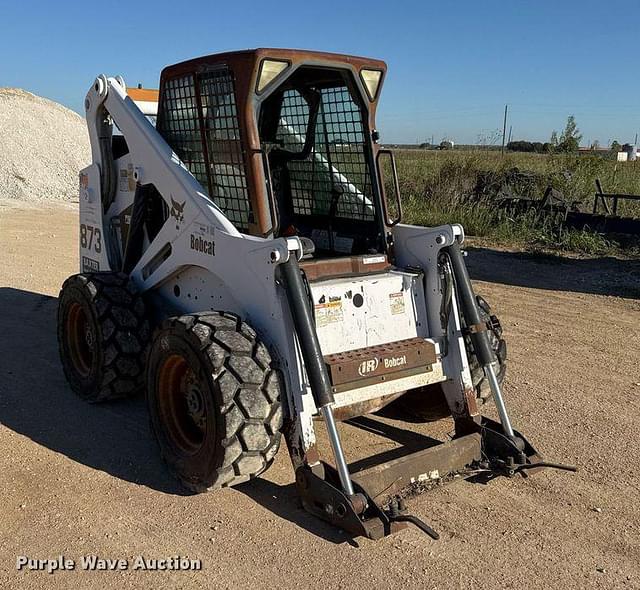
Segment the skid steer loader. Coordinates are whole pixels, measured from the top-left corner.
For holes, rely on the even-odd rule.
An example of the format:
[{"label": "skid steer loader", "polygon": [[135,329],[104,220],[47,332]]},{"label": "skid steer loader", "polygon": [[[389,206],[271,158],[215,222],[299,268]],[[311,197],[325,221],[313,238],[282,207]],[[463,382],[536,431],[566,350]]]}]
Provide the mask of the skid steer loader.
[{"label": "skid steer loader", "polygon": [[[97,77],[84,100],[94,162],[80,173],[80,273],[65,281],[59,297],[58,335],[61,360],[71,388],[84,399],[96,403],[145,390],[152,426],[167,466],[188,489],[198,492],[237,484],[258,476],[271,465],[284,433],[302,503],[308,511],[356,535],[377,539],[413,522],[434,538],[438,535],[391,494],[414,483],[457,475],[489,478],[562,465],[547,464],[510,422],[500,389],[507,354],[498,320],[473,290],[461,251],[463,228],[457,224],[430,228],[403,224],[394,155],[379,145],[374,116],[387,66],[382,61],[327,53],[274,49],[258,49],[207,56],[164,68],[158,93],[141,88],[128,91],[122,78]],[[390,403],[399,404],[417,420],[428,417],[433,401],[443,396],[456,428],[449,441],[356,470],[349,467],[335,422],[378,411]],[[315,438],[316,425],[324,422],[333,453],[333,463],[322,461]],[[500,422],[481,416],[479,409],[492,396]]]}]

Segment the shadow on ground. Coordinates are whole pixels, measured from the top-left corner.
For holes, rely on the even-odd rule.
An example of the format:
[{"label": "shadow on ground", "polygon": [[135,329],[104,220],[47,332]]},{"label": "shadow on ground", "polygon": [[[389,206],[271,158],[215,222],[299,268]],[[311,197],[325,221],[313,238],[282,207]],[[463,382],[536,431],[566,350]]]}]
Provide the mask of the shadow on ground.
[{"label": "shadow on ground", "polygon": [[[118,478],[170,494],[181,495],[188,494],[166,470],[149,427],[148,415],[143,397],[94,405],[82,401],[73,394],[66,382],[59,360],[56,335],[57,298],[11,288],[0,288],[0,309],[5,310],[0,321],[0,424],[40,445],[66,456],[75,461]],[[282,485],[259,478],[236,488],[237,493],[243,493],[277,515],[318,536],[335,543],[356,543],[348,535],[310,515],[301,508],[294,484]]]},{"label": "shadow on ground", "polygon": [[279,517],[287,520],[321,538],[336,544],[347,543],[353,546],[358,546],[358,541],[348,533],[319,519],[302,508],[295,484],[281,485],[263,478],[258,478],[240,485],[235,488]]},{"label": "shadow on ground", "polygon": [[468,251],[467,264],[472,279],[501,284],[549,290],[555,290],[640,299],[640,261],[607,257],[587,259],[575,259],[549,254],[539,254],[504,252],[478,247],[469,247]]},{"label": "shadow on ground", "polygon": [[150,430],[146,408],[143,397],[97,405],[88,404],[75,396],[66,383],[58,357],[56,329],[57,298],[10,288],[0,288],[0,307],[4,312],[0,321],[0,424],[56,452],[64,454],[73,460],[124,480],[173,494],[184,494],[178,484],[167,472],[161,460]]}]

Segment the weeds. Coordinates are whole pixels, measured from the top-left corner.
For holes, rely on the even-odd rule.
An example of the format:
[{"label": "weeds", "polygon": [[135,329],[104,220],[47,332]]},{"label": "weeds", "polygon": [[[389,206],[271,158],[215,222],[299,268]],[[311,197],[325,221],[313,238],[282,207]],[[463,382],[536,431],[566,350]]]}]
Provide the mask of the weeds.
[{"label": "weeds", "polygon": [[[533,154],[507,154],[504,158],[498,152],[484,151],[443,152],[415,150],[404,150],[396,154],[404,212],[404,218],[407,223],[431,226],[455,222],[463,224],[468,235],[492,238],[496,243],[516,245],[537,249],[556,249],[594,255],[610,253],[620,248],[620,243],[591,231],[565,228],[556,220],[532,211],[511,218],[488,196],[478,196],[477,189],[480,178],[484,183],[492,177],[499,178],[514,167],[533,172],[526,185],[514,187],[517,194],[538,199],[549,185],[563,193],[569,200],[580,201],[586,210],[590,208],[595,190],[595,179],[599,177],[605,190],[626,193],[640,194],[640,162],[619,164],[601,157]],[[620,202],[619,214],[625,216],[640,216],[640,203]]]}]

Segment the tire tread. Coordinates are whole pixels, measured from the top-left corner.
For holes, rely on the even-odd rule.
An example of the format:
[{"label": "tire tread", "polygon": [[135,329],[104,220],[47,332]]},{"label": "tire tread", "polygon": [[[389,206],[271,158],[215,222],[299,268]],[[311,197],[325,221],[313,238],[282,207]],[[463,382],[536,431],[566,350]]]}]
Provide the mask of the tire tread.
[{"label": "tire tread", "polygon": [[61,289],[59,299],[62,303],[67,290],[76,289],[83,292],[95,314],[100,342],[101,355],[98,382],[92,391],[81,391],[76,378],[71,374],[70,359],[66,358],[62,342],[64,328],[60,312],[58,322],[58,335],[59,347],[65,373],[73,389],[82,397],[88,401],[94,403],[116,399],[133,395],[143,389],[145,355],[151,332],[151,328],[142,296],[137,290],[126,274],[118,272],[99,272],[75,274],[66,280]]},{"label": "tire tread", "polygon": [[259,340],[255,331],[234,314],[226,312],[209,312],[175,317],[164,323],[161,330],[176,330],[180,325],[196,349],[201,351],[208,361],[210,373],[220,392],[223,406],[219,408],[224,429],[219,442],[224,449],[222,461],[209,482],[195,481],[180,475],[176,469],[172,469],[175,474],[188,489],[198,493],[236,485],[258,476],[270,466],[278,449],[281,437],[282,417],[280,377],[272,362],[267,349]]}]

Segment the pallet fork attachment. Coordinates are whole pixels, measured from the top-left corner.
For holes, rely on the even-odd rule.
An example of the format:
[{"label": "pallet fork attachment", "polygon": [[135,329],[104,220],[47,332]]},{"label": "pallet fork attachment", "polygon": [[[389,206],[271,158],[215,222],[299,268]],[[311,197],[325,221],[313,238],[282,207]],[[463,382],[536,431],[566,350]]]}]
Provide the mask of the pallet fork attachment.
[{"label": "pallet fork attachment", "polygon": [[[483,483],[500,475],[511,477],[531,469],[544,467],[575,471],[575,467],[545,462],[525,437],[512,428],[493,366],[495,358],[490,346],[486,329],[483,330],[475,295],[457,241],[447,251],[461,302],[462,312],[468,326],[478,327],[470,332],[478,357],[486,372],[501,419],[500,424],[482,416],[478,421],[466,420],[462,430],[467,433],[448,442],[432,446],[390,461],[377,463],[351,475],[334,420],[331,383],[321,351],[298,260],[306,254],[301,241],[289,239],[289,259],[281,264],[281,273],[314,400],[325,422],[337,468],[315,457],[296,468],[296,486],[303,505],[307,511],[356,536],[364,536],[375,540],[413,524],[436,541],[439,537],[438,533],[416,516],[408,514],[404,498],[394,498],[392,494],[414,484],[454,474]],[[375,501],[381,497],[392,498],[385,505]]]},{"label": "pallet fork attachment", "polygon": [[337,471],[325,462],[299,467],[296,472],[296,486],[304,508],[312,514],[356,536],[362,536],[375,540],[394,533],[412,523],[436,541],[439,537],[438,533],[416,516],[408,514],[405,499],[400,492],[411,491],[411,486],[432,483],[436,480],[454,475],[476,483],[487,483],[498,476],[511,477],[520,474],[526,477],[528,471],[550,468],[575,472],[576,467],[543,461],[540,455],[519,432],[514,431],[515,442],[503,434],[501,425],[484,417],[474,432],[441,444],[423,449],[391,461],[378,463],[352,475],[353,496],[348,496],[342,489]]}]

